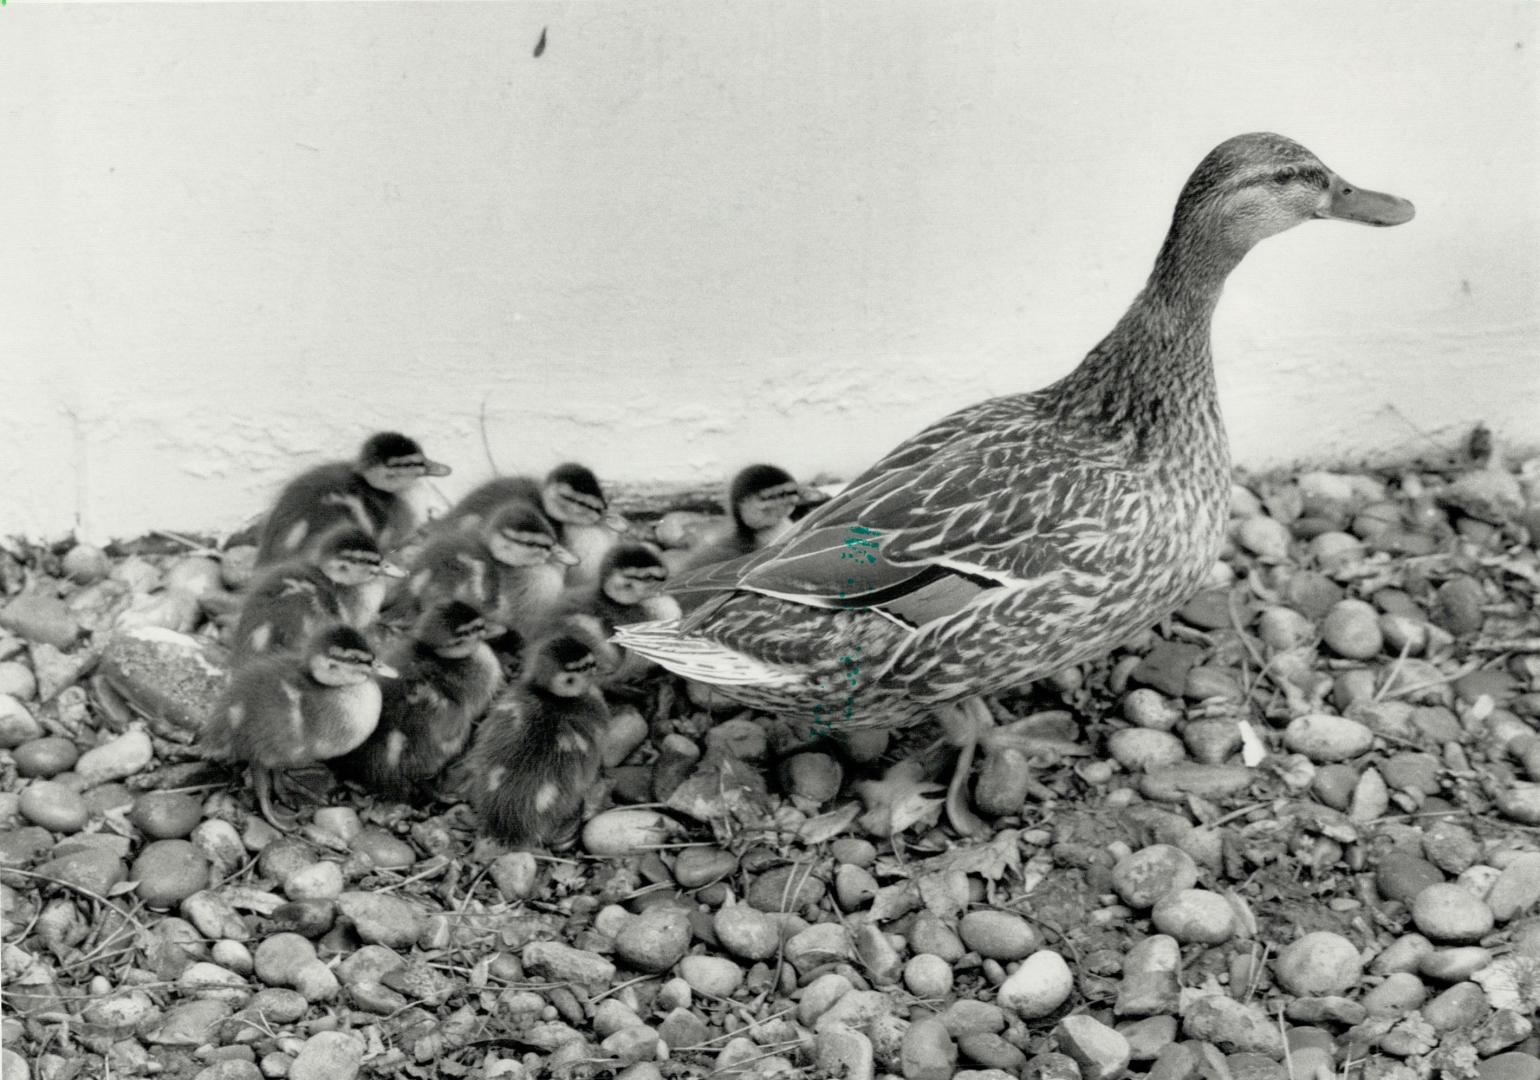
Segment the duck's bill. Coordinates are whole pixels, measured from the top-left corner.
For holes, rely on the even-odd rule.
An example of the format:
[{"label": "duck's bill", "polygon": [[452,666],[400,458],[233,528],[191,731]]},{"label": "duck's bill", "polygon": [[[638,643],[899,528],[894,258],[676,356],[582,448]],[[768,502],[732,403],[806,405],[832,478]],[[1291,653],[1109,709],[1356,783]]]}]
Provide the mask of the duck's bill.
[{"label": "duck's bill", "polygon": [[556,546],[551,549],[550,557],[552,561],[558,564],[569,566],[575,566],[580,562],[579,557],[572,552],[565,548],[560,546]]},{"label": "duck's bill", "polygon": [[407,571],[401,567],[389,561],[385,561],[380,563],[377,571],[380,576],[391,578],[399,579],[407,577]]},{"label": "duck's bill", "polygon": [[446,464],[430,460],[425,462],[424,471],[426,476],[433,477],[443,477],[451,474],[452,470],[450,466]]},{"label": "duck's bill", "polygon": [[1395,196],[1356,187],[1333,175],[1329,191],[1327,204],[1317,212],[1317,217],[1357,222],[1382,227],[1402,224],[1414,218],[1415,208],[1411,202]]},{"label": "duck's bill", "polygon": [[381,661],[375,661],[371,666],[374,673],[380,677],[387,678],[399,678],[399,671],[393,667]]},{"label": "duck's bill", "polygon": [[613,511],[608,511],[602,518],[603,525],[610,530],[619,533],[626,532],[629,528],[629,521],[623,516]]},{"label": "duck's bill", "polygon": [[480,635],[483,639],[490,640],[501,637],[509,632],[510,628],[502,624],[489,622],[483,625]]}]

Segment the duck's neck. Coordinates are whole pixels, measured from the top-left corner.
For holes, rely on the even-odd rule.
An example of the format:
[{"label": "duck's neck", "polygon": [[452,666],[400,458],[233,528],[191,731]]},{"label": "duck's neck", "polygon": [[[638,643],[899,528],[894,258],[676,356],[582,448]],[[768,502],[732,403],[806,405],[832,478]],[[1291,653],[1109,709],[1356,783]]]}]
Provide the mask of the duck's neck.
[{"label": "duck's neck", "polygon": [[1173,226],[1146,285],[1113,330],[1087,356],[1080,366],[1053,388],[1059,415],[1067,421],[1100,429],[1103,433],[1132,437],[1144,453],[1181,444],[1215,428],[1219,422],[1210,340],[1212,317],[1227,276],[1244,253],[1233,253]]}]

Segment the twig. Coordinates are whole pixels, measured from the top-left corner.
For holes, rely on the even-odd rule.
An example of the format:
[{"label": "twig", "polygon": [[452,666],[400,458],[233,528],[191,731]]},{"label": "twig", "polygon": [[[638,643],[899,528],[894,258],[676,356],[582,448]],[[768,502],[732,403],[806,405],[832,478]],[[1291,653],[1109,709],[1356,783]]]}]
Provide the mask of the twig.
[{"label": "twig", "polygon": [[192,554],[200,555],[218,559],[222,555],[219,551],[188,537],[168,530],[158,529],[152,529],[151,534],[187,546]]},{"label": "twig", "polygon": [[73,890],[103,904],[137,927],[141,931],[147,934],[151,933],[150,928],[140,921],[130,912],[123,910],[106,897],[94,891],[71,882],[37,872],[18,868],[6,868],[5,874],[18,874],[65,887]]},{"label": "twig", "polygon": [[589,1005],[595,1005],[606,997],[630,986],[662,976],[656,974],[645,974],[617,984],[589,999]]},{"label": "twig", "polygon": [[736,1071],[742,1066],[752,1062],[779,1055],[783,1051],[801,1045],[801,1040],[790,1040],[783,1043],[773,1045],[762,1053],[746,1058],[734,1060],[731,1064],[712,1070],[707,1076],[715,1076],[723,1073]]},{"label": "twig", "polygon": [[1383,682],[1372,698],[1372,702],[1379,702],[1390,687],[1394,682],[1410,652],[1411,642],[1409,638],[1404,644],[1395,660],[1386,674]]},{"label": "twig", "polygon": [[501,471],[496,462],[492,452],[487,429],[487,406],[490,395],[490,392],[482,397],[479,410],[479,424],[480,434],[485,455],[488,463],[494,475],[501,475]]}]

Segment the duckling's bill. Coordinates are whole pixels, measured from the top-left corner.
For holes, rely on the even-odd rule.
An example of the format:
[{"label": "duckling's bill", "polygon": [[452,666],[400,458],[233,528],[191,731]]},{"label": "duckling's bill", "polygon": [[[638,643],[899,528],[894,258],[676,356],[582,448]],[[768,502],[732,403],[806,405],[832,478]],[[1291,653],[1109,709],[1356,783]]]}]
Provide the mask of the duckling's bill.
[{"label": "duckling's bill", "polygon": [[1357,222],[1380,227],[1399,225],[1412,220],[1416,210],[1411,202],[1396,196],[1357,187],[1346,182],[1339,176],[1333,174],[1322,207],[1317,210],[1316,217]]}]

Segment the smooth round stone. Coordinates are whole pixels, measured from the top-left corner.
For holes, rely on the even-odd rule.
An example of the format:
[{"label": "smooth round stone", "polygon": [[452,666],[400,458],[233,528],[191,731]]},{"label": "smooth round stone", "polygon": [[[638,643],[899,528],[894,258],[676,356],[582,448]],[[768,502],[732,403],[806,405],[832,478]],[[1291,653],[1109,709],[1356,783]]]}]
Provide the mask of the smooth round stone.
[{"label": "smooth round stone", "polygon": [[290,874],[317,861],[317,852],[310,844],[296,836],[281,836],[261,847],[257,862],[257,869],[262,877],[281,882]]},{"label": "smooth round stone", "polygon": [[719,909],[713,919],[713,929],[722,945],[735,956],[749,960],[766,960],[775,954],[780,945],[781,935],[777,920],[743,903]]},{"label": "smooth round stone", "polygon": [[0,662],[0,697],[6,696],[22,701],[30,700],[37,693],[37,680],[31,669],[25,664],[15,660]]},{"label": "smooth round stone", "polygon": [[827,892],[827,887],[818,877],[809,873],[806,867],[797,864],[773,868],[760,874],[749,888],[746,898],[749,904],[760,911],[771,912],[796,911],[821,901]]},{"label": "smooth round stone", "polygon": [[0,748],[13,749],[43,736],[43,729],[25,705],[10,694],[0,693]]},{"label": "smooth round stone", "polygon": [[292,987],[301,968],[305,965],[317,959],[315,947],[309,940],[295,933],[281,932],[269,936],[258,945],[254,952],[254,970],[258,979],[269,986],[278,987]]},{"label": "smooth round stone", "polygon": [[1496,800],[1497,809],[1508,819],[1527,825],[1540,825],[1540,785],[1528,784],[1509,789],[1499,794]]},{"label": "smooth round stone", "polygon": [[311,900],[334,900],[341,895],[344,885],[344,877],[341,866],[336,862],[320,861],[294,871],[285,878],[283,885],[284,892],[292,901]]},{"label": "smooth round stone", "polygon": [[831,843],[830,851],[836,862],[842,864],[848,864],[863,868],[869,868],[875,863],[877,852],[875,845],[865,839],[850,837],[840,837]]},{"label": "smooth round stone", "polygon": [[1172,730],[1181,720],[1183,713],[1181,707],[1156,690],[1142,687],[1131,691],[1123,698],[1123,712],[1125,719],[1141,728],[1164,732]]},{"label": "smooth round stone", "polygon": [[951,1035],[938,1019],[932,1017],[914,1021],[903,1035],[900,1056],[904,1080],[951,1080],[956,1072],[958,1049]]},{"label": "smooth round stone", "polygon": [[352,921],[359,936],[365,942],[395,948],[413,945],[421,934],[426,921],[422,912],[416,905],[393,894],[352,891],[341,894],[337,901],[339,913]]},{"label": "smooth round stone", "polygon": [[112,887],[125,879],[126,871],[123,861],[111,851],[97,848],[84,848],[53,859],[36,868],[38,874],[105,896]]},{"label": "smooth round stone", "polygon": [[1247,551],[1262,558],[1279,562],[1287,556],[1291,537],[1287,527],[1275,519],[1260,514],[1245,519],[1237,526],[1235,537],[1237,542]]},{"label": "smooth round stone", "polygon": [[1315,629],[1310,620],[1294,609],[1282,606],[1275,606],[1264,611],[1258,621],[1257,634],[1269,648],[1275,651],[1281,651],[1305,644],[1314,637]]},{"label": "smooth round stone", "polygon": [[1494,1055],[1478,1063],[1476,1067],[1477,1080],[1540,1080],[1540,1058],[1530,1053],[1512,1051]]},{"label": "smooth round stone", "polygon": [[209,865],[202,853],[189,841],[177,839],[156,840],[145,846],[132,866],[131,877],[138,882],[136,892],[146,905],[154,908],[171,907],[209,885]]},{"label": "smooth round stone", "polygon": [[1347,811],[1358,783],[1358,771],[1350,766],[1338,763],[1322,765],[1318,768],[1311,784],[1311,790],[1322,803],[1337,810]]},{"label": "smooth round stone", "polygon": [[1284,743],[1291,751],[1303,754],[1316,764],[1348,760],[1366,752],[1372,745],[1374,736],[1370,728],[1357,721],[1329,714],[1317,713],[1299,717],[1290,722],[1284,733]]},{"label": "smooth round stone", "polygon": [[1424,1019],[1440,1032],[1447,1032],[1470,1029],[1483,1020],[1491,1010],[1484,989],[1476,983],[1467,981],[1449,987],[1424,1004],[1421,1010]]},{"label": "smooth round stone", "polygon": [[740,966],[727,958],[699,955],[684,957],[678,964],[679,974],[695,992],[726,998],[731,996],[743,983],[744,973]]},{"label": "smooth round stone", "polygon": [[964,915],[959,924],[959,935],[967,946],[984,957],[1004,961],[1016,960],[1027,956],[1037,948],[1039,943],[1038,935],[1024,918],[1011,912],[995,910],[973,910]]},{"label": "smooth round stone", "polygon": [[189,836],[203,819],[202,806],[199,801],[185,794],[164,792],[151,792],[138,797],[130,814],[130,821],[151,839],[180,839]]},{"label": "smooth round stone", "polygon": [[1172,845],[1154,843],[1119,860],[1112,870],[1112,885],[1124,903],[1133,908],[1141,910],[1152,906],[1164,896],[1174,891],[1193,888],[1198,878],[1197,864],[1187,853]]},{"label": "smooth round stone", "polygon": [[934,954],[922,953],[911,958],[905,966],[903,976],[906,987],[918,997],[932,999],[943,998],[951,993],[954,977],[951,964]]},{"label": "smooth round stone", "polygon": [[1335,604],[1322,623],[1322,635],[1326,644],[1340,656],[1350,659],[1365,660],[1378,656],[1384,645],[1384,637],[1380,627],[1378,613],[1372,604],[1359,600],[1347,599]]},{"label": "smooth round stone", "polygon": [[1418,967],[1420,973],[1430,978],[1445,982],[1457,982],[1467,979],[1488,965],[1492,958],[1488,950],[1479,946],[1466,946],[1437,950],[1421,957]]},{"label": "smooth round stone", "polygon": [[54,832],[75,833],[84,828],[89,819],[89,809],[84,799],[75,791],[61,783],[51,780],[38,780],[31,783],[21,792],[18,807],[22,816],[32,823]]},{"label": "smooth round stone", "polygon": [[315,827],[336,837],[345,844],[351,844],[363,830],[365,824],[359,819],[358,811],[349,806],[322,806],[311,819]]},{"label": "smooth round stone", "polygon": [[1462,943],[1476,941],[1493,929],[1496,919],[1487,904],[1459,885],[1444,883],[1429,886],[1421,891],[1413,902],[1411,911],[1413,919],[1419,931],[1435,942]]},{"label": "smooth round stone", "polygon": [[1356,986],[1363,974],[1363,962],[1357,948],[1345,938],[1331,932],[1310,932],[1281,949],[1274,965],[1274,975],[1283,988],[1296,995],[1319,996],[1342,994]]},{"label": "smooth round stone", "polygon": [[1170,733],[1146,728],[1129,728],[1114,732],[1108,740],[1109,753],[1126,771],[1135,772],[1175,765],[1186,759],[1186,751],[1182,741]]},{"label": "smooth round stone", "polygon": [[962,1056],[967,1060],[989,1069],[998,1070],[1011,1077],[1018,1076],[1027,1059],[1025,1053],[1001,1036],[990,1032],[972,1032],[960,1036],[957,1041]]},{"label": "smooth round stone", "polygon": [[727,851],[713,845],[685,849],[674,862],[673,873],[676,881],[683,888],[699,888],[718,880],[733,872],[737,866],[737,858]]},{"label": "smooth round stone", "polygon": [[386,869],[405,869],[411,867],[418,859],[411,845],[399,837],[380,828],[371,826],[360,829],[350,842],[351,851],[367,856],[375,867]]},{"label": "smooth round stone", "polygon": [[1408,752],[1394,755],[1379,764],[1380,770],[1389,786],[1394,789],[1418,792],[1424,795],[1437,795],[1442,790],[1439,781],[1441,766],[1437,758],[1427,753]]},{"label": "smooth round stone", "polygon": [[106,783],[94,787],[83,793],[92,814],[108,814],[120,809],[125,810],[131,809],[136,797],[134,792],[120,783]]},{"label": "smooth round stone", "polygon": [[1152,922],[1157,930],[1185,943],[1220,944],[1230,939],[1235,931],[1235,912],[1223,896],[1206,890],[1188,888],[1168,893],[1155,904],[1151,914]]},{"label": "smooth round stone", "polygon": [[30,741],[16,748],[12,753],[18,774],[24,777],[48,778],[71,769],[79,758],[79,750],[72,741],[62,737],[52,736]]},{"label": "smooth round stone", "polygon": [[615,938],[615,955],[635,970],[651,973],[665,972],[681,959],[689,946],[691,937],[689,915],[682,909],[675,907],[654,907],[631,919]]},{"label": "smooth round stone", "polygon": [[1411,933],[1400,936],[1374,958],[1370,965],[1370,971],[1377,975],[1388,975],[1400,972],[1417,973],[1422,957],[1435,951],[1435,946],[1422,934]]},{"label": "smooth round stone", "polygon": [[1402,1016],[1420,1007],[1427,997],[1427,990],[1422,980],[1412,972],[1397,972],[1388,976],[1377,986],[1368,991],[1361,1001],[1371,1016],[1384,1017],[1397,1017]]},{"label": "smooth round stone", "polygon": [[932,953],[951,963],[956,963],[966,952],[966,947],[954,931],[929,910],[918,913],[908,935],[911,949],[916,953]]},{"label": "smooth round stone", "polygon": [[1001,1008],[1013,1010],[1025,1020],[1038,1019],[1052,1014],[1067,1000],[1074,987],[1074,977],[1063,957],[1053,950],[1043,949],[1027,957],[999,988],[996,1001]]},{"label": "smooth round stone", "polygon": [[1410,905],[1418,894],[1428,887],[1445,883],[1444,874],[1433,864],[1419,857],[1401,852],[1391,852],[1382,858],[1376,870],[1376,885],[1381,896]]}]

